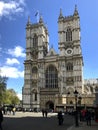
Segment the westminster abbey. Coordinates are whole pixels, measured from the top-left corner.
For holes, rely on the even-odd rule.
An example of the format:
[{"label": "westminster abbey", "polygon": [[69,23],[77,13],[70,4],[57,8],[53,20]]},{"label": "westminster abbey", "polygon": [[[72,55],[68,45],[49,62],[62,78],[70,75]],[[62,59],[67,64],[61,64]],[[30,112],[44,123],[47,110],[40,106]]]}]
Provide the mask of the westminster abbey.
[{"label": "westminster abbey", "polygon": [[44,108],[56,110],[60,108],[65,109],[69,106],[73,106],[74,107],[75,102],[75,98],[74,91],[77,90],[79,99],[78,98],[77,104],[83,106],[87,105],[88,106],[92,106],[94,103],[95,96],[94,95],[95,87],[98,82],[97,79],[91,80],[84,80],[83,73],[83,65],[84,65],[81,45],[80,26],[80,19],[77,7],[75,7],[73,14],[74,15],[67,16],[63,16],[62,10],[60,8],[60,12],[58,18],[58,47],[59,53],[56,53],[55,49],[52,46],[49,50],[49,35],[48,30],[43,21],[42,17],[40,15],[39,22],[32,24],[29,17],[26,26],[26,58],[24,62],[24,84],[22,92],[23,107],[29,109],[29,108],[34,109],[42,109]]}]

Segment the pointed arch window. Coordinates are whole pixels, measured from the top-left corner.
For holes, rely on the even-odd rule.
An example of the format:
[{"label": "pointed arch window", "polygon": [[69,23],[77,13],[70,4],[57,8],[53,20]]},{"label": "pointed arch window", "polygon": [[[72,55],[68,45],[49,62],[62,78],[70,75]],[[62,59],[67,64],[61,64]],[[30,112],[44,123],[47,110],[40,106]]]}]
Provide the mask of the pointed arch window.
[{"label": "pointed arch window", "polygon": [[38,38],[36,34],[35,34],[33,38],[33,47],[36,48],[38,47]]},{"label": "pointed arch window", "polygon": [[34,99],[36,102],[37,100],[37,92],[35,92]]},{"label": "pointed arch window", "polygon": [[66,32],[66,41],[72,41],[72,32],[70,28],[68,28]]},{"label": "pointed arch window", "polygon": [[46,70],[46,88],[57,88],[58,86],[58,73],[56,67],[52,65],[48,66],[48,68]]},{"label": "pointed arch window", "polygon": [[73,64],[71,63],[67,63],[66,70],[68,71],[72,71],[73,69]]},{"label": "pointed arch window", "polygon": [[32,69],[32,73],[33,79],[37,79],[38,75],[38,71],[37,67],[33,67]]}]

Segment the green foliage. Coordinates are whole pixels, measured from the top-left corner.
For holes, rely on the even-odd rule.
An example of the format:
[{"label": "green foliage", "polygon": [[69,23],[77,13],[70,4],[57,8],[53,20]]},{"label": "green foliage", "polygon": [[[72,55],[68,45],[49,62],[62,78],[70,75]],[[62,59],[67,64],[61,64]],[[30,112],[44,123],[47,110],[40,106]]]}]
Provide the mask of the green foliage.
[{"label": "green foliage", "polygon": [[6,89],[7,85],[7,81],[8,79],[9,78],[5,77],[0,76],[0,105],[3,104],[14,104],[15,105],[20,103],[20,101],[16,93],[13,89],[7,89],[9,90]]},{"label": "green foliage", "polygon": [[16,92],[12,89],[8,89],[7,91],[6,89],[5,97],[4,102],[3,100],[4,104],[14,104],[15,105],[20,103],[20,101],[16,94]]},{"label": "green foliage", "polygon": [[6,89],[7,83],[8,78],[6,77],[4,77],[0,76],[0,104],[4,103],[3,102],[4,97]]},{"label": "green foliage", "polygon": [[2,91],[6,90],[6,87],[8,78],[6,77],[4,77],[0,76],[0,90]]}]

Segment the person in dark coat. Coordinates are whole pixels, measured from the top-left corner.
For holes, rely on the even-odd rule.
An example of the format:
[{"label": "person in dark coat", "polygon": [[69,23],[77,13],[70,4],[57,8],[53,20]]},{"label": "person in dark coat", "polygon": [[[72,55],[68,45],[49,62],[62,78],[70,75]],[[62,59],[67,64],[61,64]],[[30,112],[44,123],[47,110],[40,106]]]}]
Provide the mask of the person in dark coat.
[{"label": "person in dark coat", "polygon": [[45,111],[46,110],[42,109],[42,114],[44,118]]},{"label": "person in dark coat", "polygon": [[45,113],[45,117],[47,117],[48,111],[46,110],[43,112]]},{"label": "person in dark coat", "polygon": [[87,125],[90,125],[91,127],[91,112],[87,110],[86,113],[86,119]]},{"label": "person in dark coat", "polygon": [[0,130],[2,130],[2,126],[3,118],[2,109],[0,107]]},{"label": "person in dark coat", "polygon": [[58,121],[59,125],[62,125],[63,123],[63,119],[64,121],[62,111],[61,111],[59,112],[58,113]]}]

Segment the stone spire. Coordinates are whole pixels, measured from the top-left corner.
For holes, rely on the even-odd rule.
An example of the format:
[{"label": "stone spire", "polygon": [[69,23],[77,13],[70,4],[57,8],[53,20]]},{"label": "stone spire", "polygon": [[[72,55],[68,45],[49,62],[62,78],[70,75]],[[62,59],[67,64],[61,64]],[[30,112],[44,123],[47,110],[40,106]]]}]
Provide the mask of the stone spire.
[{"label": "stone spire", "polygon": [[75,5],[74,16],[78,16],[79,14],[77,9],[77,5]]},{"label": "stone spire", "polygon": [[28,25],[30,25],[30,16],[28,16],[27,26]]},{"label": "stone spire", "polygon": [[43,19],[42,16],[40,16],[39,21],[39,23],[43,23]]},{"label": "stone spire", "polygon": [[59,19],[62,18],[63,18],[62,9],[60,7],[60,12]]}]

